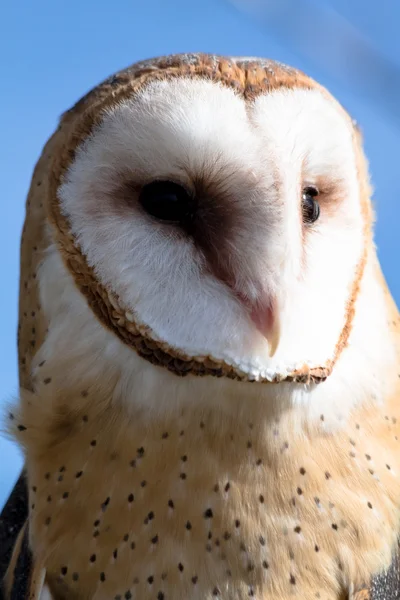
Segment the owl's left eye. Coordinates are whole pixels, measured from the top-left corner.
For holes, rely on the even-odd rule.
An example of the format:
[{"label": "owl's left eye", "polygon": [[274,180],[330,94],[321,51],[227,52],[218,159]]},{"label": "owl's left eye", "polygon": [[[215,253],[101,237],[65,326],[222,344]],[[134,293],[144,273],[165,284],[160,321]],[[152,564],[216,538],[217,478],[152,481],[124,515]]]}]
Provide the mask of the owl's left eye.
[{"label": "owl's left eye", "polygon": [[184,187],[174,182],[156,180],[144,186],[141,190],[139,197],[139,201],[145,211],[150,215],[162,221],[173,223],[183,223],[188,221],[194,214],[195,200]]},{"label": "owl's left eye", "polygon": [[318,197],[319,192],[317,188],[312,186],[307,186],[309,187],[304,188],[302,194],[302,209],[303,219],[305,223],[310,224],[314,223],[319,218],[320,214],[320,206],[316,198]]}]

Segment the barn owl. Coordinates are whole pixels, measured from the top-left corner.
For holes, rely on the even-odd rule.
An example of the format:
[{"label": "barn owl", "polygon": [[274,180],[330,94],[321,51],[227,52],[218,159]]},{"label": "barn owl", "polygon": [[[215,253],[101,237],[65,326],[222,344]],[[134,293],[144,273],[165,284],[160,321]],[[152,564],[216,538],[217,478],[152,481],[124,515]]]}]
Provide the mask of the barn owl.
[{"label": "barn owl", "polygon": [[[21,389],[18,402],[8,410],[8,427],[24,449],[30,513],[17,538],[5,580],[7,595],[20,586],[20,598],[147,600],[265,600],[366,598],[371,581],[388,569],[396,553],[400,503],[399,316],[380,269],[373,241],[373,212],[367,165],[358,127],[328,91],[301,72],[269,60],[192,54],[164,57],[138,63],[106,80],[65,113],[35,168],[27,204],[27,215],[22,238],[19,343]],[[29,575],[17,581],[24,560],[29,562]]]}]

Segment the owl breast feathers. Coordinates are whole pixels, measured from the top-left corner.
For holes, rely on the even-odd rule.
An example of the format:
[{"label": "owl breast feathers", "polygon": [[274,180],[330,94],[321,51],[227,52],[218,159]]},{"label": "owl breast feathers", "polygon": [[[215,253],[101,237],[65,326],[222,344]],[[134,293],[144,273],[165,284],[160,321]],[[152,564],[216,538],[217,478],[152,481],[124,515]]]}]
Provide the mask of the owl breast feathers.
[{"label": "owl breast feathers", "polygon": [[[20,398],[8,415],[9,428],[24,449],[29,514],[17,538],[5,579],[6,597],[39,599],[240,600],[251,597],[261,600],[359,600],[397,597],[396,567],[383,579],[396,555],[400,504],[399,316],[380,269],[373,240],[373,213],[368,173],[360,131],[341,105],[320,85],[302,73],[274,61],[189,54],[164,57],[138,63],[103,82],[64,114],[36,166],[31,185],[22,240],[19,338]],[[25,559],[27,577],[19,575]]]}]

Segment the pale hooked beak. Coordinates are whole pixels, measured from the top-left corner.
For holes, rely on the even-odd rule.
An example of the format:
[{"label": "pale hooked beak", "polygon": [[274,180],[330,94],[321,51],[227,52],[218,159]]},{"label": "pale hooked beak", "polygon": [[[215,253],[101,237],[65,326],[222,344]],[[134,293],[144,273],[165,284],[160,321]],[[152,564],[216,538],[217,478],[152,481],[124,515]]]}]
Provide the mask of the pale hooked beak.
[{"label": "pale hooked beak", "polygon": [[259,304],[251,310],[251,317],[258,330],[267,339],[269,346],[269,352],[270,358],[274,356],[277,350],[279,344],[281,332],[279,311],[276,301],[270,300],[265,304]]}]

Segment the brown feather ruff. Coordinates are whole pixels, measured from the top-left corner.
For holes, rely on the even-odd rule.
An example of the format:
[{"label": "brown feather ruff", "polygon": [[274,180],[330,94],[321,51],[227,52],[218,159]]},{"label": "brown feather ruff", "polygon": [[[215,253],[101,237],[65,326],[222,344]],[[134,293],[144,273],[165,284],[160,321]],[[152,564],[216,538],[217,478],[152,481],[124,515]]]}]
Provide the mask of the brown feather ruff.
[{"label": "brown feather ruff", "polygon": [[[53,225],[61,254],[79,289],[85,295],[90,306],[103,325],[112,330],[126,344],[134,348],[139,355],[156,365],[164,366],[181,377],[188,374],[222,376],[244,381],[252,380],[248,374],[210,356],[189,356],[157,339],[149,327],[129,320],[117,297],[99,282],[71,234],[67,218],[61,213],[57,193],[58,187],[75,154],[76,149],[99,121],[105,109],[134,94],[151,80],[186,76],[200,78],[205,77],[232,87],[247,99],[280,87],[292,88],[296,87],[309,88],[317,87],[327,94],[320,86],[301,72],[270,62],[263,66],[256,62],[242,63],[222,58],[200,55],[188,63],[180,56],[164,61],[156,62],[152,68],[128,69],[94,90],[65,115],[55,136],[58,141],[48,176],[48,186],[43,197],[47,204],[48,216]],[[307,365],[285,376],[276,376],[273,382],[277,383],[283,380],[308,383],[324,381],[331,372],[342,351],[346,346],[351,329],[355,303],[366,260],[367,250],[371,235],[368,216],[370,211],[368,189],[362,197],[365,226],[364,252],[357,269],[349,297],[344,325],[335,348],[333,357],[324,365],[310,369]],[[356,150],[362,166],[362,155],[355,141]]]}]

